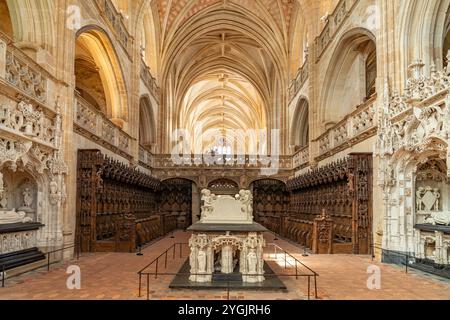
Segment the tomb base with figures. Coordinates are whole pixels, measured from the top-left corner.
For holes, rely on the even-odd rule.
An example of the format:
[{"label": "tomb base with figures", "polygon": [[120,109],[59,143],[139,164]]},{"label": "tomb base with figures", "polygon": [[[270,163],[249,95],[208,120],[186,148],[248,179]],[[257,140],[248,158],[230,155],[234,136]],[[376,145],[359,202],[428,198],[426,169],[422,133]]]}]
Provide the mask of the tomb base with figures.
[{"label": "tomb base with figures", "polygon": [[263,234],[268,229],[253,221],[252,196],[250,190],[242,190],[234,197],[223,195],[215,195],[205,188],[202,192],[202,215],[200,221],[188,228],[192,235],[189,241],[190,253],[189,259],[171,284],[170,288],[218,288],[227,287],[252,289],[257,288],[285,289],[284,284],[275,276],[269,266],[264,262],[264,254],[265,240]]}]

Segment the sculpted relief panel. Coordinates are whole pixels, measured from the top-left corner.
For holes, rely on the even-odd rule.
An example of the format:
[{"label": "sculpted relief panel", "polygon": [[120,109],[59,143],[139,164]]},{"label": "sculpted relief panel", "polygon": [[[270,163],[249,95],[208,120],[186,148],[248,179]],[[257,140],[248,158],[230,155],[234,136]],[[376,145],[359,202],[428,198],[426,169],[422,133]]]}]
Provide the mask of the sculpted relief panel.
[{"label": "sculpted relief panel", "polygon": [[65,177],[67,173],[67,167],[63,159],[62,138],[62,121],[59,103],[55,107],[55,113],[41,109],[24,100],[18,102],[2,97],[0,103],[0,225],[16,223],[39,222],[46,225],[35,233],[39,246],[56,245],[58,241],[62,241],[62,221],[55,222],[54,217],[60,215],[66,196]]},{"label": "sculpted relief panel", "polygon": [[390,97],[389,86],[386,81],[384,93],[384,103],[379,114],[378,142],[376,148],[377,154],[380,158],[380,166],[378,184],[384,191],[385,207],[383,233],[383,249],[414,252],[417,258],[426,258],[437,263],[448,263],[447,251],[442,244],[450,238],[449,230],[443,232],[441,228],[450,226],[450,215],[448,178],[450,171],[448,167],[450,156],[448,147],[449,143],[450,113],[450,76],[447,70],[438,71],[432,65],[430,76],[425,76],[422,70],[424,66],[419,60],[410,65],[411,76],[403,95],[395,94]]}]

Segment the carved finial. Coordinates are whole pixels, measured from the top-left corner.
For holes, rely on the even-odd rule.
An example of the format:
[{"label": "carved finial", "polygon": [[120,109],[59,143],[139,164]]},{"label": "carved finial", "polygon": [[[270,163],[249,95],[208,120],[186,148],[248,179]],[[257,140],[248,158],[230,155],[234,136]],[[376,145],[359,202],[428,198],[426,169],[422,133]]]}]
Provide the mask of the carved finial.
[{"label": "carved finial", "polygon": [[55,102],[55,109],[58,115],[59,114],[61,113],[61,108],[60,101],[61,97],[58,95]]},{"label": "carved finial", "polygon": [[411,75],[412,77],[416,79],[420,79],[422,75],[422,70],[425,65],[420,59],[416,59],[418,60],[414,60],[413,63],[408,66],[409,71],[410,69]]}]

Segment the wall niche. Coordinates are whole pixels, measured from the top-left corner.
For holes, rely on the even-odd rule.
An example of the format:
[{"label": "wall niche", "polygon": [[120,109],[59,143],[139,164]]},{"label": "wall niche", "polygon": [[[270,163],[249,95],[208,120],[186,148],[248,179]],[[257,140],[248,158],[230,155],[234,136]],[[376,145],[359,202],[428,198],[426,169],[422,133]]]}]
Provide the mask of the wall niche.
[{"label": "wall niche", "polygon": [[32,176],[26,172],[18,170],[15,172],[9,169],[3,168],[0,172],[0,224],[2,224],[2,220],[1,218],[2,212],[9,212],[13,211],[18,212],[24,212],[30,222],[37,222],[37,202],[38,204],[37,193],[38,189],[37,184]]},{"label": "wall niche", "polygon": [[416,212],[416,223],[419,224],[446,225],[450,225],[450,209],[449,196],[450,190],[447,178],[447,166],[444,160],[437,158],[432,158],[423,163],[418,165],[416,177],[415,202]]}]

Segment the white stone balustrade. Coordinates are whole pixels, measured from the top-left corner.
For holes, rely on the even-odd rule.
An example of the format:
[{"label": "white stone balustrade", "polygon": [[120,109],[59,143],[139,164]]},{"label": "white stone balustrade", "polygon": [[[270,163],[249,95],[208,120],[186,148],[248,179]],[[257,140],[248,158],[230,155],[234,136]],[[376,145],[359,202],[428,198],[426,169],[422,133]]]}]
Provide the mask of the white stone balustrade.
[{"label": "white stone balustrade", "polygon": [[142,80],[148,89],[153,95],[155,99],[159,102],[160,102],[160,89],[157,84],[155,79],[152,75],[147,65],[142,61],[141,64],[141,71],[140,75]]},{"label": "white stone balustrade", "polygon": [[315,39],[316,55],[317,60],[319,60],[325,50],[333,39],[340,27],[346,20],[359,0],[340,0],[335,9],[326,19],[328,19],[322,31],[319,36]]},{"label": "white stone balustrade", "polygon": [[309,149],[309,145],[307,145],[296,152],[293,156],[293,169],[296,169],[306,167],[309,163],[309,155],[310,157]]},{"label": "white stone balustrade", "polygon": [[122,14],[118,12],[111,0],[96,0],[96,2],[100,12],[105,18],[112,28],[118,41],[129,55],[133,49],[133,38],[128,31],[125,24],[123,20],[124,18]]},{"label": "white stone balustrade", "polygon": [[48,99],[48,94],[49,76],[48,72],[34,61],[18,48],[13,45],[11,40],[7,36],[0,32],[0,79],[4,80],[20,92],[25,95],[41,103],[45,104]]},{"label": "white stone balustrade", "polygon": [[303,86],[307,80],[309,76],[309,67],[308,56],[307,56],[305,61],[301,68],[298,71],[296,77],[291,83],[289,90],[290,99],[292,100],[298,93]]},{"label": "white stone balustrade", "polygon": [[324,156],[331,155],[348,147],[364,140],[374,135],[376,132],[377,125],[376,120],[376,108],[374,104],[376,100],[376,96],[373,97],[360,106],[352,113],[347,116],[341,121],[328,130],[318,138],[319,150],[319,157]]},{"label": "white stone balustrade", "polygon": [[141,146],[140,145],[139,152],[139,162],[142,164],[146,167],[150,167],[150,169],[153,165],[153,156],[145,147]]},{"label": "white stone balustrade", "polygon": [[81,97],[77,95],[75,101],[75,105],[74,112],[75,110],[74,123],[96,137],[95,141],[101,141],[124,152],[129,155],[131,152],[130,148],[131,140],[130,136],[106,117],[102,112],[90,104]]},{"label": "white stone balustrade", "polygon": [[23,137],[27,140],[39,143],[39,144],[54,148],[58,148],[56,135],[59,128],[57,128],[56,117],[52,118],[47,115],[42,111],[32,105],[22,101],[18,103],[8,103],[0,104],[0,128],[5,131],[16,136]]},{"label": "white stone balustrade", "polygon": [[[190,155],[181,156],[176,159],[170,155],[154,155],[153,160],[154,167],[159,168],[183,167],[187,168],[192,167],[218,167],[218,168],[226,166],[233,167],[240,169],[247,168],[254,169],[265,168],[269,166],[266,162],[271,160],[271,156],[261,156],[237,155],[228,157],[218,156],[211,158],[201,155],[190,154]],[[274,167],[287,170],[292,169],[292,156],[280,156],[272,158],[275,163],[270,164]],[[175,162],[179,160],[179,163]]]}]

